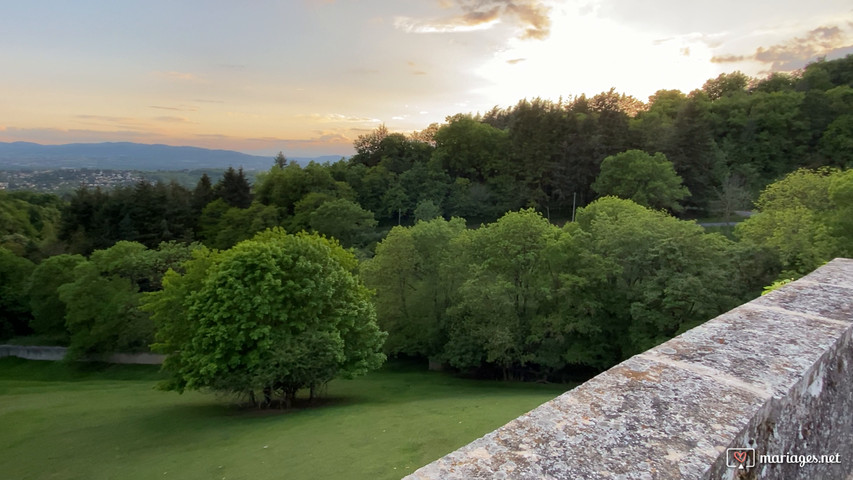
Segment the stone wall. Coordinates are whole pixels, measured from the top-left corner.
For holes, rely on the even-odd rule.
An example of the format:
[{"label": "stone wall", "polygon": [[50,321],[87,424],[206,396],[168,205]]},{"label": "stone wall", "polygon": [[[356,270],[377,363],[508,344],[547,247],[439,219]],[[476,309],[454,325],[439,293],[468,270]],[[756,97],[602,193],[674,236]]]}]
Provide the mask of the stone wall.
[{"label": "stone wall", "polygon": [[[12,356],[32,360],[58,361],[63,359],[67,349],[64,347],[38,346],[0,345],[0,357]],[[109,363],[128,364],[162,364],[164,356],[159,354],[145,353],[125,354],[127,353],[117,353],[96,358],[88,359],[92,361],[100,361]]]},{"label": "stone wall", "polygon": [[[853,479],[853,260],[838,258],[804,278],[739,307],[646,352],[629,359],[585,383],[458,450],[414,472],[405,479],[564,479],[587,478],[616,479]],[[827,463],[803,463],[812,456]]]}]

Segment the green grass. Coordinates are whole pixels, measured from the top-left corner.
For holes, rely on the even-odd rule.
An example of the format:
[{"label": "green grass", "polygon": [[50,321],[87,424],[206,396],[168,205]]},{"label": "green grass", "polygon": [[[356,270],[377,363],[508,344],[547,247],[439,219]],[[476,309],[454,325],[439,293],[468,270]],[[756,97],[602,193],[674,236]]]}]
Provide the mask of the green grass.
[{"label": "green grass", "polygon": [[332,381],[322,405],[288,412],[247,410],[236,407],[231,401],[208,394],[162,392],[152,388],[160,375],[154,366],[98,366],[74,367],[59,363],[0,358],[0,476],[5,479],[252,479],[397,479],[490,431],[568,389],[567,385],[541,385],[468,380],[394,364],[359,379]]}]

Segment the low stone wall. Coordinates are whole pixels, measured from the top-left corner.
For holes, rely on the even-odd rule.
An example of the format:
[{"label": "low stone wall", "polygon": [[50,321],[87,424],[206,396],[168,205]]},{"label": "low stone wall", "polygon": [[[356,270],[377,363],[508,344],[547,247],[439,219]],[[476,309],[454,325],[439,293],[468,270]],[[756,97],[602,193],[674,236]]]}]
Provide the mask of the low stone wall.
[{"label": "low stone wall", "polygon": [[739,307],[646,352],[636,356],[458,450],[414,472],[405,479],[745,479],[853,479],[853,260],[838,258],[804,278]]},{"label": "low stone wall", "polygon": [[58,361],[63,359],[67,349],[64,347],[42,346],[29,346],[7,345],[0,345],[0,357],[5,357],[12,356],[32,360]]},{"label": "low stone wall", "polygon": [[[12,356],[32,360],[58,361],[63,359],[67,350],[65,347],[46,346],[29,346],[7,345],[0,345],[0,357]],[[117,353],[101,357],[89,359],[93,361],[101,361],[109,363],[126,364],[162,364],[165,355],[146,353],[127,354],[125,353]]]}]

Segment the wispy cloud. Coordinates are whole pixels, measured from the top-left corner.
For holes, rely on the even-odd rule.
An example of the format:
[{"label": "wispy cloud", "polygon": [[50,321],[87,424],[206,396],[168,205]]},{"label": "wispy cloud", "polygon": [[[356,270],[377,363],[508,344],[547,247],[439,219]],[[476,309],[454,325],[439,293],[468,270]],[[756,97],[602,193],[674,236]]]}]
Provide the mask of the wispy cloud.
[{"label": "wispy cloud", "polygon": [[161,110],[178,111],[182,111],[193,112],[198,110],[198,108],[194,106],[184,105],[174,106],[170,106],[150,105],[149,108]]},{"label": "wispy cloud", "polygon": [[332,122],[355,123],[376,123],[381,121],[375,118],[341,114],[337,113],[319,114],[313,113],[315,114],[304,114],[298,115],[299,118],[303,118],[319,122]]},{"label": "wispy cloud", "polygon": [[715,63],[734,63],[748,61],[755,61],[767,65],[767,71],[790,71],[804,66],[808,61],[821,56],[826,56],[838,51],[851,49],[853,45],[853,36],[849,31],[837,26],[821,26],[810,31],[805,36],[793,38],[785,42],[767,47],[760,47],[752,54],[747,55],[725,54],[712,57],[711,61]]},{"label": "wispy cloud", "polygon": [[32,128],[7,127],[0,129],[0,141],[27,141],[44,144],[88,143],[93,142],[120,141],[131,141],[149,143],[164,143],[168,141],[167,137],[150,132],[127,130],[121,130],[107,131],[87,129]]},{"label": "wispy cloud", "polygon": [[549,36],[551,24],[550,15],[550,7],[546,6],[544,2],[533,0],[441,0],[441,6],[445,8],[455,8],[462,11],[458,14],[448,17],[436,19],[416,19],[409,17],[396,17],[394,23],[395,27],[410,33],[435,33],[462,32],[489,29],[502,22],[513,24],[521,28],[520,38],[527,39],[544,39]]},{"label": "wispy cloud", "polygon": [[83,114],[79,114],[74,117],[81,120],[115,123],[125,123],[134,121],[134,119],[127,117],[109,116],[101,115]]},{"label": "wispy cloud", "polygon": [[189,119],[185,117],[171,116],[160,116],[153,119],[159,122],[172,123],[193,123]]}]

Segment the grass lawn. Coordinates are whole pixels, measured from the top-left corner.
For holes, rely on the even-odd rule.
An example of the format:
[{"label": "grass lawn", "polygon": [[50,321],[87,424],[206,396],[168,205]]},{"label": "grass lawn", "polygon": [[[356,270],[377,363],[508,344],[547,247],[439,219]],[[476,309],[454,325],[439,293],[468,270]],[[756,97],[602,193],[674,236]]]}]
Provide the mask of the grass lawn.
[{"label": "grass lawn", "polygon": [[467,380],[396,364],[355,380],[336,380],[329,385],[323,405],[289,412],[241,410],[230,401],[210,394],[162,392],[152,388],[160,376],[155,366],[70,367],[60,363],[1,358],[0,367],[0,477],[6,479],[252,479],[397,479],[490,431],[570,388],[566,385],[543,385]]}]

